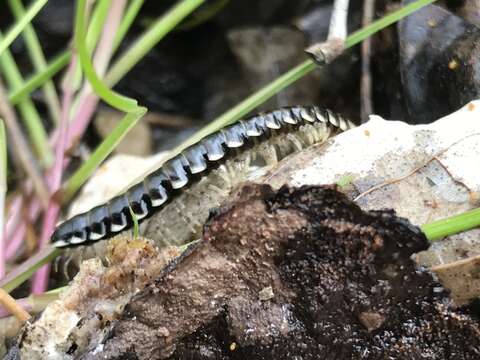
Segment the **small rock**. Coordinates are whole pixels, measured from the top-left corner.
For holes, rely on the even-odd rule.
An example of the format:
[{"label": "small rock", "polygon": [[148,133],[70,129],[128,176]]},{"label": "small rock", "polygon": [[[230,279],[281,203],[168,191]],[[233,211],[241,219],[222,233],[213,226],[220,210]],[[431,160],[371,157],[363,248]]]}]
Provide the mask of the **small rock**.
[{"label": "small rock", "polygon": [[359,314],[359,321],[366,327],[369,332],[379,329],[383,324],[385,321],[385,316],[384,316],[377,312],[370,312],[366,311]]},{"label": "small rock", "polygon": [[266,301],[272,299],[274,296],[273,290],[271,286],[270,286],[263,288],[259,293],[259,300],[264,301]]}]

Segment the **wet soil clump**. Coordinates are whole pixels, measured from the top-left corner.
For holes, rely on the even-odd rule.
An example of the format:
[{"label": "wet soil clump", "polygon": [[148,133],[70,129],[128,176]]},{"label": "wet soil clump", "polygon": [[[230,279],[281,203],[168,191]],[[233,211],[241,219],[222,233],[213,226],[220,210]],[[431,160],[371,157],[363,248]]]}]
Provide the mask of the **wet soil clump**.
[{"label": "wet soil clump", "polygon": [[121,320],[114,325],[102,349],[93,349],[81,359],[376,359],[474,359],[480,356],[480,331],[477,321],[464,309],[454,309],[447,293],[428,271],[417,267],[409,256],[428,247],[428,242],[420,230],[390,211],[363,211],[332,186],[283,188],[276,192],[267,186],[249,185],[240,190],[230,204],[218,210],[205,226],[203,240],[164,270],[162,276],[135,297],[127,307]]}]

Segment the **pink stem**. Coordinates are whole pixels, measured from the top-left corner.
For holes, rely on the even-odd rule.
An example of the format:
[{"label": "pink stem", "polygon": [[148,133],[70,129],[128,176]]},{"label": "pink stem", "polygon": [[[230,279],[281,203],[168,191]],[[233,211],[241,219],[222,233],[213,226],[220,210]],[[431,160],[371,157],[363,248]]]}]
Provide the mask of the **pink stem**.
[{"label": "pink stem", "polygon": [[13,200],[11,205],[9,209],[9,216],[7,220],[6,227],[6,231],[7,237],[8,239],[11,235],[16,229],[21,219],[21,211],[23,203],[23,199],[21,195],[16,195]]},{"label": "pink stem", "polygon": [[15,233],[11,236],[10,240],[7,245],[5,252],[6,260],[10,260],[14,257],[21,246],[23,240],[26,233],[26,226],[25,222],[22,222],[18,227]]},{"label": "pink stem", "polygon": [[[0,233],[0,279],[1,279],[5,276],[6,272],[6,258],[5,254],[6,250],[6,227],[5,225],[0,227]],[[3,216],[3,212],[1,215]]]},{"label": "pink stem", "polygon": [[[75,71],[77,58],[74,53],[67,72],[67,78],[66,85],[63,90],[62,109],[59,130],[59,140],[55,152],[55,160],[49,181],[50,189],[52,195],[60,188],[63,170],[65,149],[67,142],[69,115],[74,94],[74,90],[70,85],[71,78]],[[43,219],[42,230],[39,245],[40,250],[47,245],[50,237],[55,227],[60,210],[60,205],[55,197],[51,196],[49,204]],[[32,287],[32,293],[37,294],[45,292],[47,288],[49,275],[50,265],[48,264],[38,270],[34,276]]]},{"label": "pink stem", "polygon": [[40,202],[37,200],[33,200],[29,208],[29,213],[27,219],[23,218],[15,231],[15,233],[11,235],[11,239],[8,244],[6,252],[7,259],[11,259],[14,257],[21,246],[25,235],[28,224],[33,224],[36,220],[42,209]]},{"label": "pink stem", "polygon": [[[69,85],[71,76],[67,76],[62,107],[62,119],[59,130],[58,141],[56,145],[56,158],[53,170],[51,174],[51,187],[53,195],[61,186],[61,179],[64,162],[64,156],[66,145],[79,138],[77,134],[68,131],[68,115],[70,110],[73,97],[73,90]],[[125,0],[118,0],[108,13],[104,28],[94,56],[94,62],[96,69],[100,76],[104,74],[113,50],[112,46],[115,35],[115,31],[118,27],[121,19],[126,2]],[[60,210],[60,204],[52,199],[46,212],[44,219],[40,241],[40,249],[47,245],[51,235],[55,228]],[[79,110],[78,115],[84,121],[79,129],[83,133],[95,109],[98,100],[96,96],[92,95],[88,95],[89,91],[87,91],[87,95],[82,99]],[[49,264],[45,266],[38,270],[34,277],[32,291],[34,294],[44,292],[48,285]],[[74,55],[67,73],[73,75],[75,69],[76,57]]]},{"label": "pink stem", "polygon": [[[50,143],[55,146],[56,151],[60,147],[65,150],[74,146],[77,141],[82,137],[88,126],[98,103],[98,97],[88,89],[84,88],[81,95],[77,112],[67,131],[65,143],[63,146],[59,146],[60,129],[54,130],[50,137]],[[112,44],[114,35],[118,26],[126,4],[126,0],[118,0],[112,8],[107,17],[105,24],[104,30],[95,54],[94,62],[97,72],[101,75],[104,73],[112,54]],[[9,236],[10,240],[7,250],[7,258],[12,258],[16,253],[20,247],[26,231],[26,226],[27,220],[20,218],[20,221],[16,229],[15,233]],[[32,199],[29,209],[29,220],[32,224],[36,221],[41,209],[39,205],[38,199]],[[58,218],[58,210],[54,213],[53,208],[49,214],[45,214],[42,232],[42,239],[46,237],[46,224],[53,232],[52,221],[53,217]],[[59,173],[52,168],[47,170],[46,175],[46,180],[50,190],[54,189],[56,177]],[[68,164],[70,159],[64,157],[63,166],[64,170]],[[47,240],[41,240],[41,244],[48,242],[48,237]],[[45,223],[48,216],[50,223]]]}]

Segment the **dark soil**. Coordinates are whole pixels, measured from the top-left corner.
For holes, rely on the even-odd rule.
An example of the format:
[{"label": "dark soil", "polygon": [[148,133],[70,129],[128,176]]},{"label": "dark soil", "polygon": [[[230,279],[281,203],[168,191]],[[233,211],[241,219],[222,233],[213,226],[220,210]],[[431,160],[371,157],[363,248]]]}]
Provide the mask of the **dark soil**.
[{"label": "dark soil", "polygon": [[479,327],[476,321],[464,311],[453,308],[446,292],[428,271],[416,267],[410,256],[414,253],[428,248],[428,241],[418,229],[389,211],[364,212],[333,187],[303,187],[299,189],[282,188],[278,193],[265,186],[250,185],[242,188],[232,204],[222,209],[206,224],[203,241],[165,270],[162,276],[133,299],[119,322],[114,326],[102,352],[86,354],[82,359],[442,359],[477,359],[480,355]]}]

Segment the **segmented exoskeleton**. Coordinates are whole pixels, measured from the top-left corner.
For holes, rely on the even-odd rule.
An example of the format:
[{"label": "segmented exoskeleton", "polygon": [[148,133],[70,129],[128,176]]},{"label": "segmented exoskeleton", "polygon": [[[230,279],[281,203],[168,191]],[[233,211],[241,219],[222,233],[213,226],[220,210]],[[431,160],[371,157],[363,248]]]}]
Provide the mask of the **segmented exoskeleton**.
[{"label": "segmented exoskeleton", "polygon": [[[105,204],[96,207],[85,213],[77,215],[59,225],[52,236],[54,247],[65,247],[86,244],[108,238],[133,226],[130,208],[138,221],[142,221],[156,213],[155,220],[142,227],[146,236],[166,243],[181,244],[188,240],[197,232],[208,215],[208,209],[217,205],[233,186],[248,179],[249,174],[244,171],[247,167],[250,171],[275,162],[289,154],[312,144],[322,142],[337,132],[347,130],[355,125],[335,114],[317,107],[302,107],[298,106],[273,111],[255,116],[215,132],[166,162],[158,169],[130,188],[124,193],[113,198]],[[196,206],[191,207],[180,200],[186,196],[195,200]],[[180,222],[176,218],[182,218]]]}]

